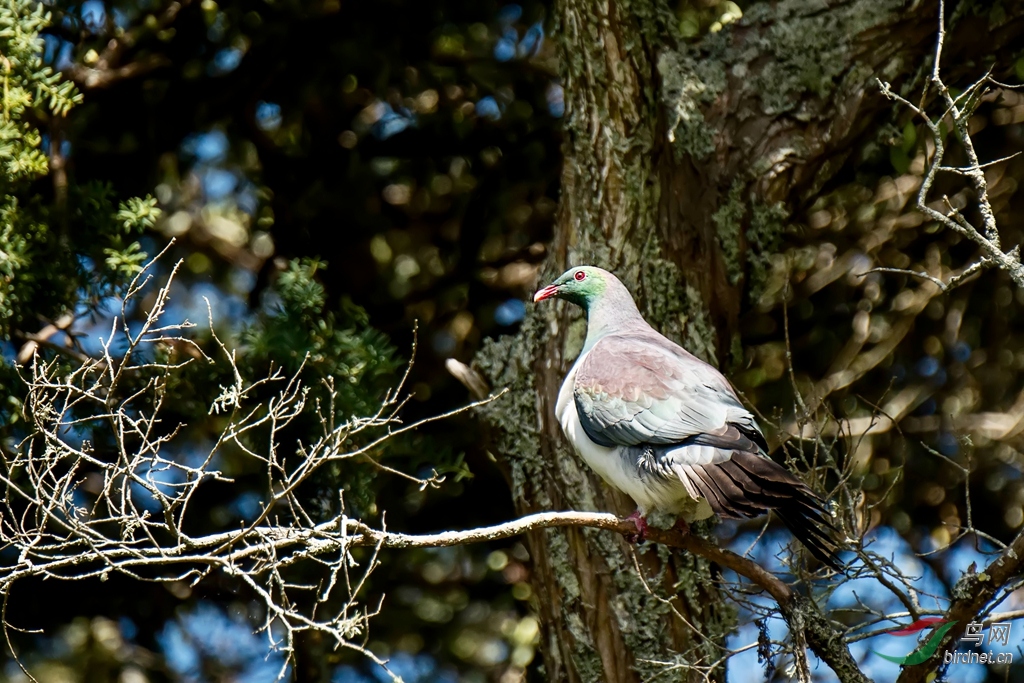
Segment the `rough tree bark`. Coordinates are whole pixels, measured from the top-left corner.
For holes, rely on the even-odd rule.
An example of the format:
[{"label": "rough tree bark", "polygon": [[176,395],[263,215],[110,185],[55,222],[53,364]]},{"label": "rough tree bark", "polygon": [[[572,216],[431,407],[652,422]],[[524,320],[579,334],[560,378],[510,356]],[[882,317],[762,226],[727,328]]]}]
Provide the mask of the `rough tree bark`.
[{"label": "rough tree bark", "polygon": [[[688,46],[677,37],[674,4],[660,0],[559,0],[556,11],[566,109],[562,197],[550,256],[540,278],[546,282],[571,264],[592,263],[615,271],[638,297],[649,321],[710,362],[725,366],[742,351],[737,324],[747,291],[757,288],[767,260],[795,208],[807,203],[843,166],[854,150],[891,117],[892,108],[875,86],[876,77],[905,88],[917,86],[936,32],[937,3],[894,0],[796,0],[752,5],[741,21]],[[548,681],[639,681],[650,677],[665,662],[706,664],[717,659],[735,616],[713,584],[707,564],[657,547],[637,553],[653,589],[691,623],[686,626],[662,599],[649,594],[635,573],[630,547],[606,534],[573,528],[536,531],[527,536],[533,564],[532,583],[540,603],[545,676]],[[531,310],[519,334],[487,346],[476,361],[494,387],[511,387],[510,395],[489,407],[497,454],[509,468],[518,513],[569,509],[632,512],[632,502],[605,487],[568,449],[553,414],[558,387],[582,345],[584,326],[573,308],[559,304]],[[981,4],[957,8],[957,39],[949,43],[949,65],[987,57],[1022,36],[1024,9],[1017,2],[1003,8],[999,17]],[[702,677],[695,666],[689,678]]]}]

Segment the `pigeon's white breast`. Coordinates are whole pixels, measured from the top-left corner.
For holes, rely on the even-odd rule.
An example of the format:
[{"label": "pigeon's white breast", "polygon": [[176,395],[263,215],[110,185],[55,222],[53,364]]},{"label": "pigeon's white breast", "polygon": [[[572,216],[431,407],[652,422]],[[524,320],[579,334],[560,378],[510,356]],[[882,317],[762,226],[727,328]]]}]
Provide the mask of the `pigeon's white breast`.
[{"label": "pigeon's white breast", "polygon": [[681,481],[670,479],[656,480],[649,476],[643,478],[636,463],[632,463],[622,455],[619,447],[606,447],[592,441],[584,430],[578,416],[574,396],[575,378],[579,360],[566,376],[559,392],[555,412],[563,431],[573,447],[587,465],[611,486],[629,495],[636,503],[642,514],[657,510],[674,513],[682,513],[688,520],[704,518],[710,515],[710,508],[705,501],[701,501],[708,510],[704,515],[703,507],[695,517],[696,502],[690,497]]}]

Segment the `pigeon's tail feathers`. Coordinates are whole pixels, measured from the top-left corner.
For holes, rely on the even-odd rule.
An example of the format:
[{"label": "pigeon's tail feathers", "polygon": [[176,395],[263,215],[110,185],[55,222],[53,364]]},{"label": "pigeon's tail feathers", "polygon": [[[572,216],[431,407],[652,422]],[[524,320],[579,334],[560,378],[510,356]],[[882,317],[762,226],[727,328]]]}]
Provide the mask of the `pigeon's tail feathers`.
[{"label": "pigeon's tail feathers", "polygon": [[755,452],[732,451],[729,458],[719,462],[692,466],[688,469],[695,474],[689,480],[708,501],[715,513],[724,518],[738,518],[758,516],[768,510],[775,510],[789,529],[817,559],[837,571],[842,571],[842,566],[837,557],[839,546],[834,537],[836,530],[822,500],[796,476],[770,459]]},{"label": "pigeon's tail feathers", "polygon": [[[824,530],[821,525],[800,514],[779,508],[775,510],[789,529],[803,544],[814,557],[835,571],[842,573],[844,569],[843,564],[838,557],[839,547],[832,534]],[[834,531],[830,524],[829,529]]]}]

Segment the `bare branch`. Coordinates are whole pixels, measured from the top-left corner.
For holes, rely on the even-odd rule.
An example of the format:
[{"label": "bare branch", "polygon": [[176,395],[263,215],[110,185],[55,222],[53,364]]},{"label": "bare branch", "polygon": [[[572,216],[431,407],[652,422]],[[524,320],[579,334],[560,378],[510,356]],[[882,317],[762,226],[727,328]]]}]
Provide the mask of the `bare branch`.
[{"label": "bare branch", "polygon": [[[958,96],[954,98],[941,76],[941,60],[946,33],[944,0],[939,0],[939,26],[930,83],[936,90],[945,108],[941,116],[934,120],[927,110],[923,96],[921,106],[915,105],[892,90],[890,84],[877,80],[883,95],[909,109],[928,129],[935,151],[926,166],[926,171],[916,198],[916,208],[930,218],[949,229],[976,243],[982,250],[982,259],[969,265],[961,276],[945,283],[928,274],[900,269],[875,269],[880,272],[897,272],[931,280],[946,292],[983,268],[994,266],[1006,272],[1018,287],[1024,288],[1024,266],[1021,262],[1017,247],[1005,253],[1001,248],[998,226],[988,195],[988,184],[983,169],[1010,159],[1013,155],[985,163],[980,162],[969,131],[969,125],[978,93],[988,84],[1003,86],[991,78],[991,72],[987,73]],[[948,210],[945,214],[929,205],[928,195],[939,171],[954,172],[967,178],[974,192],[977,210],[982,220],[981,229],[976,228],[944,197]],[[963,148],[969,163],[963,167],[951,167],[943,164],[946,148],[940,124],[947,117],[951,119],[953,136]]]},{"label": "bare branch", "polygon": [[158,32],[170,28],[184,7],[190,4],[191,0],[172,0],[159,12],[145,15],[146,21],[111,37],[103,51],[98,55],[95,62],[89,65],[74,62],[65,70],[68,77],[72,80],[83,90],[101,89],[109,87],[121,81],[141,76],[171,64],[167,56],[155,54],[143,56],[134,61],[122,63],[126,55],[145,34]]},{"label": "bare branch", "polygon": [[946,281],[924,272],[898,268],[884,267],[876,267],[857,275],[857,277],[862,277],[872,273],[891,273],[905,275],[929,281],[936,285],[944,293],[948,292],[967,281],[971,277],[982,270],[994,265],[993,259],[983,256]]},{"label": "bare branch", "polygon": [[956,623],[945,635],[932,656],[920,664],[905,667],[898,679],[899,683],[922,683],[929,679],[929,675],[939,667],[944,650],[955,649],[955,644],[963,634],[968,623],[976,620],[982,611],[1013,578],[1019,576],[1024,569],[1024,531],[981,572],[971,572],[964,574],[953,589],[953,601],[944,614],[945,618]]},{"label": "bare branch", "polygon": [[[71,581],[115,573],[146,581],[195,583],[216,571],[243,583],[263,602],[265,620],[260,629],[289,662],[297,633],[317,630],[337,647],[358,651],[387,670],[386,662],[365,649],[363,637],[375,612],[362,604],[360,594],[385,544],[401,544],[401,535],[381,536],[345,516],[343,506],[325,523],[321,507],[314,511],[295,493],[302,484],[331,463],[360,457],[382,470],[425,487],[441,484],[443,476],[415,477],[377,460],[389,439],[498,399],[504,391],[447,413],[404,425],[399,414],[409,397],[403,390],[409,368],[371,416],[354,416],[337,424],[335,378],[323,380],[326,400],[313,401],[303,378],[305,363],[289,376],[274,368],[264,377],[248,381],[238,367],[236,355],[215,333],[211,310],[208,316],[215,357],[209,357],[189,335],[193,323],[165,321],[178,262],[158,288],[153,281],[154,264],[166,250],[143,268],[130,285],[97,358],[71,356],[79,364],[71,368],[36,351],[21,372],[26,388],[25,408],[28,436],[0,461],[0,543],[16,553],[17,561],[0,565],[0,595],[8,596],[17,581],[31,576]],[[222,533],[193,538],[187,530],[196,526],[190,502],[207,483],[230,481],[214,467],[218,454],[228,450],[258,463],[265,471],[262,512],[254,520]],[[209,404],[225,423],[216,441],[197,462],[175,445],[183,427],[162,425],[168,385],[179,371],[196,361],[220,364],[229,382]],[[322,430],[285,453],[279,443],[284,429],[308,411]],[[139,326],[127,324],[130,309],[142,298],[153,302]],[[165,349],[171,359],[155,361],[139,350],[153,343]],[[290,567],[311,562],[325,577],[312,579]],[[352,549],[368,545],[374,548],[369,558],[355,559]]]}]

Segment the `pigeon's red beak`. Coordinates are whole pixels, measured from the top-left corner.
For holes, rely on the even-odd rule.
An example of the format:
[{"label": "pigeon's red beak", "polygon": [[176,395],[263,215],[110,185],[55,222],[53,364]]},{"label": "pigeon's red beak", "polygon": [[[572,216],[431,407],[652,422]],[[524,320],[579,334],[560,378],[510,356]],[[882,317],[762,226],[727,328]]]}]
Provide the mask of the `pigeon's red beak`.
[{"label": "pigeon's red beak", "polygon": [[533,299],[535,303],[552,297],[556,295],[558,289],[557,285],[552,284],[547,286],[536,292]]}]

